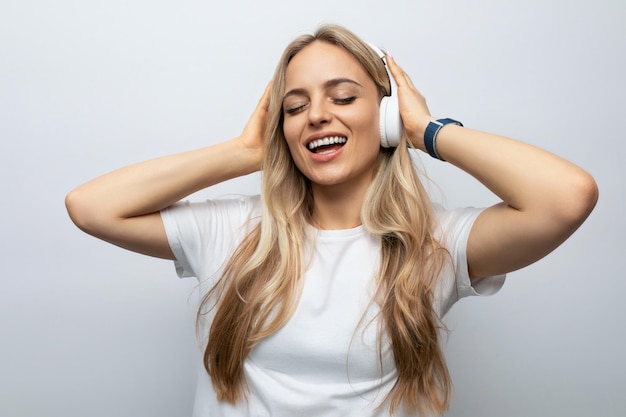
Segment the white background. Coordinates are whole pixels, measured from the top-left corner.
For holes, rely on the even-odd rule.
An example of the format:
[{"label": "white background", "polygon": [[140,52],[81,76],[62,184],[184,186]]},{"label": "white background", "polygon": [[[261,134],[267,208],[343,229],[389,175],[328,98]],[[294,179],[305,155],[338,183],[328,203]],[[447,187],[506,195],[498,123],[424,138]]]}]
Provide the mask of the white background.
[{"label": "white background", "polygon": [[[510,276],[498,296],[462,300],[449,315],[452,332],[446,350],[456,389],[450,417],[526,416],[626,416],[625,275],[620,265],[626,255],[624,108],[626,63],[626,3],[620,0],[586,1],[426,1],[414,0],[285,1],[113,0],[3,0],[0,6],[0,177],[2,250],[0,284],[0,417],[190,416],[195,382],[194,280],[177,280],[171,263],[135,255],[82,234],[69,221],[62,202],[67,191],[90,178],[132,162],[207,145],[237,135],[253,109],[285,45],[296,36],[327,22],[343,24],[364,38],[390,50],[424,93],[435,116],[459,118],[468,126],[518,138],[564,156],[592,172],[602,192],[596,210],[576,234],[549,257]],[[472,179],[448,165],[422,158],[450,205],[488,205],[496,200]],[[222,185],[193,199],[230,193],[256,193],[259,187],[257,175]]]}]

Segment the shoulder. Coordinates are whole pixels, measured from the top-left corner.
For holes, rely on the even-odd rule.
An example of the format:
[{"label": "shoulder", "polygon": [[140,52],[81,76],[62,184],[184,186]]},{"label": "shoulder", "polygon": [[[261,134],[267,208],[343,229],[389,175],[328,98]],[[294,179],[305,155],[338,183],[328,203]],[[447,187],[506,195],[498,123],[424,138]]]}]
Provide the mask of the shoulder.
[{"label": "shoulder", "polygon": [[241,222],[247,219],[260,218],[261,204],[260,196],[256,195],[252,196],[245,196],[243,195],[231,198],[221,198],[208,200],[200,202],[181,201],[173,205],[162,211],[164,221],[203,223],[213,221],[220,222],[237,223],[241,226]]},{"label": "shoulder", "polygon": [[260,220],[261,203],[259,196],[239,196],[232,198],[221,198],[198,202],[181,201],[162,211],[161,214],[169,245],[177,261],[177,271],[180,276],[195,276],[202,279],[212,274],[232,252],[244,237]]},{"label": "shoulder", "polygon": [[484,208],[467,207],[447,209],[440,205],[433,205],[435,216],[433,235],[447,250],[450,255],[451,268],[444,268],[437,294],[440,315],[444,315],[456,301],[467,296],[490,295],[499,291],[505,281],[505,275],[501,275],[483,278],[470,278],[467,260],[467,248],[469,236],[475,221],[484,210]]},{"label": "shoulder", "polygon": [[449,245],[454,245],[454,243],[458,243],[459,239],[464,239],[465,243],[473,224],[476,219],[485,208],[463,207],[451,209],[446,208],[440,204],[436,203],[433,206],[434,215],[433,230],[435,238],[450,249]]}]

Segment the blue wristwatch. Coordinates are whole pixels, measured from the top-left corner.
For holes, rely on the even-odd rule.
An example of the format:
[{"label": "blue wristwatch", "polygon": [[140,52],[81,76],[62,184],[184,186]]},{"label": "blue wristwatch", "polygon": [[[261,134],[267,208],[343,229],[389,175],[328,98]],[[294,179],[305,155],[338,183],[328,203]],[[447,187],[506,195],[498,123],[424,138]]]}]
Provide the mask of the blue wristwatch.
[{"label": "blue wristwatch", "polygon": [[442,127],[448,124],[454,124],[459,126],[463,126],[462,122],[449,118],[445,118],[441,119],[435,120],[430,121],[426,128],[424,135],[424,145],[429,155],[434,158],[444,161],[444,160],[438,153],[436,149],[436,142],[437,136],[439,132]]}]

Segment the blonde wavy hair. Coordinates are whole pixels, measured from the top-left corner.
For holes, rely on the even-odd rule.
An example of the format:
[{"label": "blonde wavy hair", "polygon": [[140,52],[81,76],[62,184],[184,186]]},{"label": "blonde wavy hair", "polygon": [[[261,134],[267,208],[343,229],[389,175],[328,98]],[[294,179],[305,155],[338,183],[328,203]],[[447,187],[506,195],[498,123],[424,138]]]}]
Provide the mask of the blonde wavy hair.
[{"label": "blonde wavy hair", "polygon": [[[295,166],[284,137],[282,99],[285,84],[284,75],[290,60],[300,51],[312,42],[325,42],[341,47],[353,55],[377,85],[381,96],[390,94],[390,82],[382,61],[370,47],[347,29],[335,25],[327,25],[320,28],[312,35],[304,35],[294,40],[285,50],[274,74],[262,172],[262,215],[260,220],[235,251],[218,283],[203,299],[198,313],[199,317],[211,309],[216,308],[204,354],[204,364],[220,400],[232,403],[245,398],[246,388],[243,367],[245,360],[255,345],[278,330],[290,320],[299,299],[305,265],[304,250],[307,239],[307,228],[311,221],[312,199],[310,183]],[[366,195],[361,214],[362,222],[368,231],[381,237],[381,258],[375,302],[380,306],[380,320],[391,341],[398,377],[387,398],[391,414],[401,405],[408,411],[423,415],[442,414],[448,408],[451,389],[450,378],[440,346],[438,332],[442,326],[433,306],[433,291],[448,254],[432,235],[433,213],[428,196],[417,174],[404,136],[397,148],[380,150],[374,179]]]}]

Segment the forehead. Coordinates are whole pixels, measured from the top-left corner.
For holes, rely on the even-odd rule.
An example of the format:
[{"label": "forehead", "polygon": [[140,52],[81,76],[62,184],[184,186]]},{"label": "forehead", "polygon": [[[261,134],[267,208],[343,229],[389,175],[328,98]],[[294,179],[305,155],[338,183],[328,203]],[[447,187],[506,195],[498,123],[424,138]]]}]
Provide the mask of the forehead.
[{"label": "forehead", "polygon": [[310,87],[321,84],[329,80],[339,78],[350,78],[363,84],[367,83],[368,80],[373,83],[365,70],[356,58],[344,49],[335,45],[319,41],[315,41],[304,48],[294,56],[287,66],[285,74],[285,91],[295,88],[303,88]]}]

